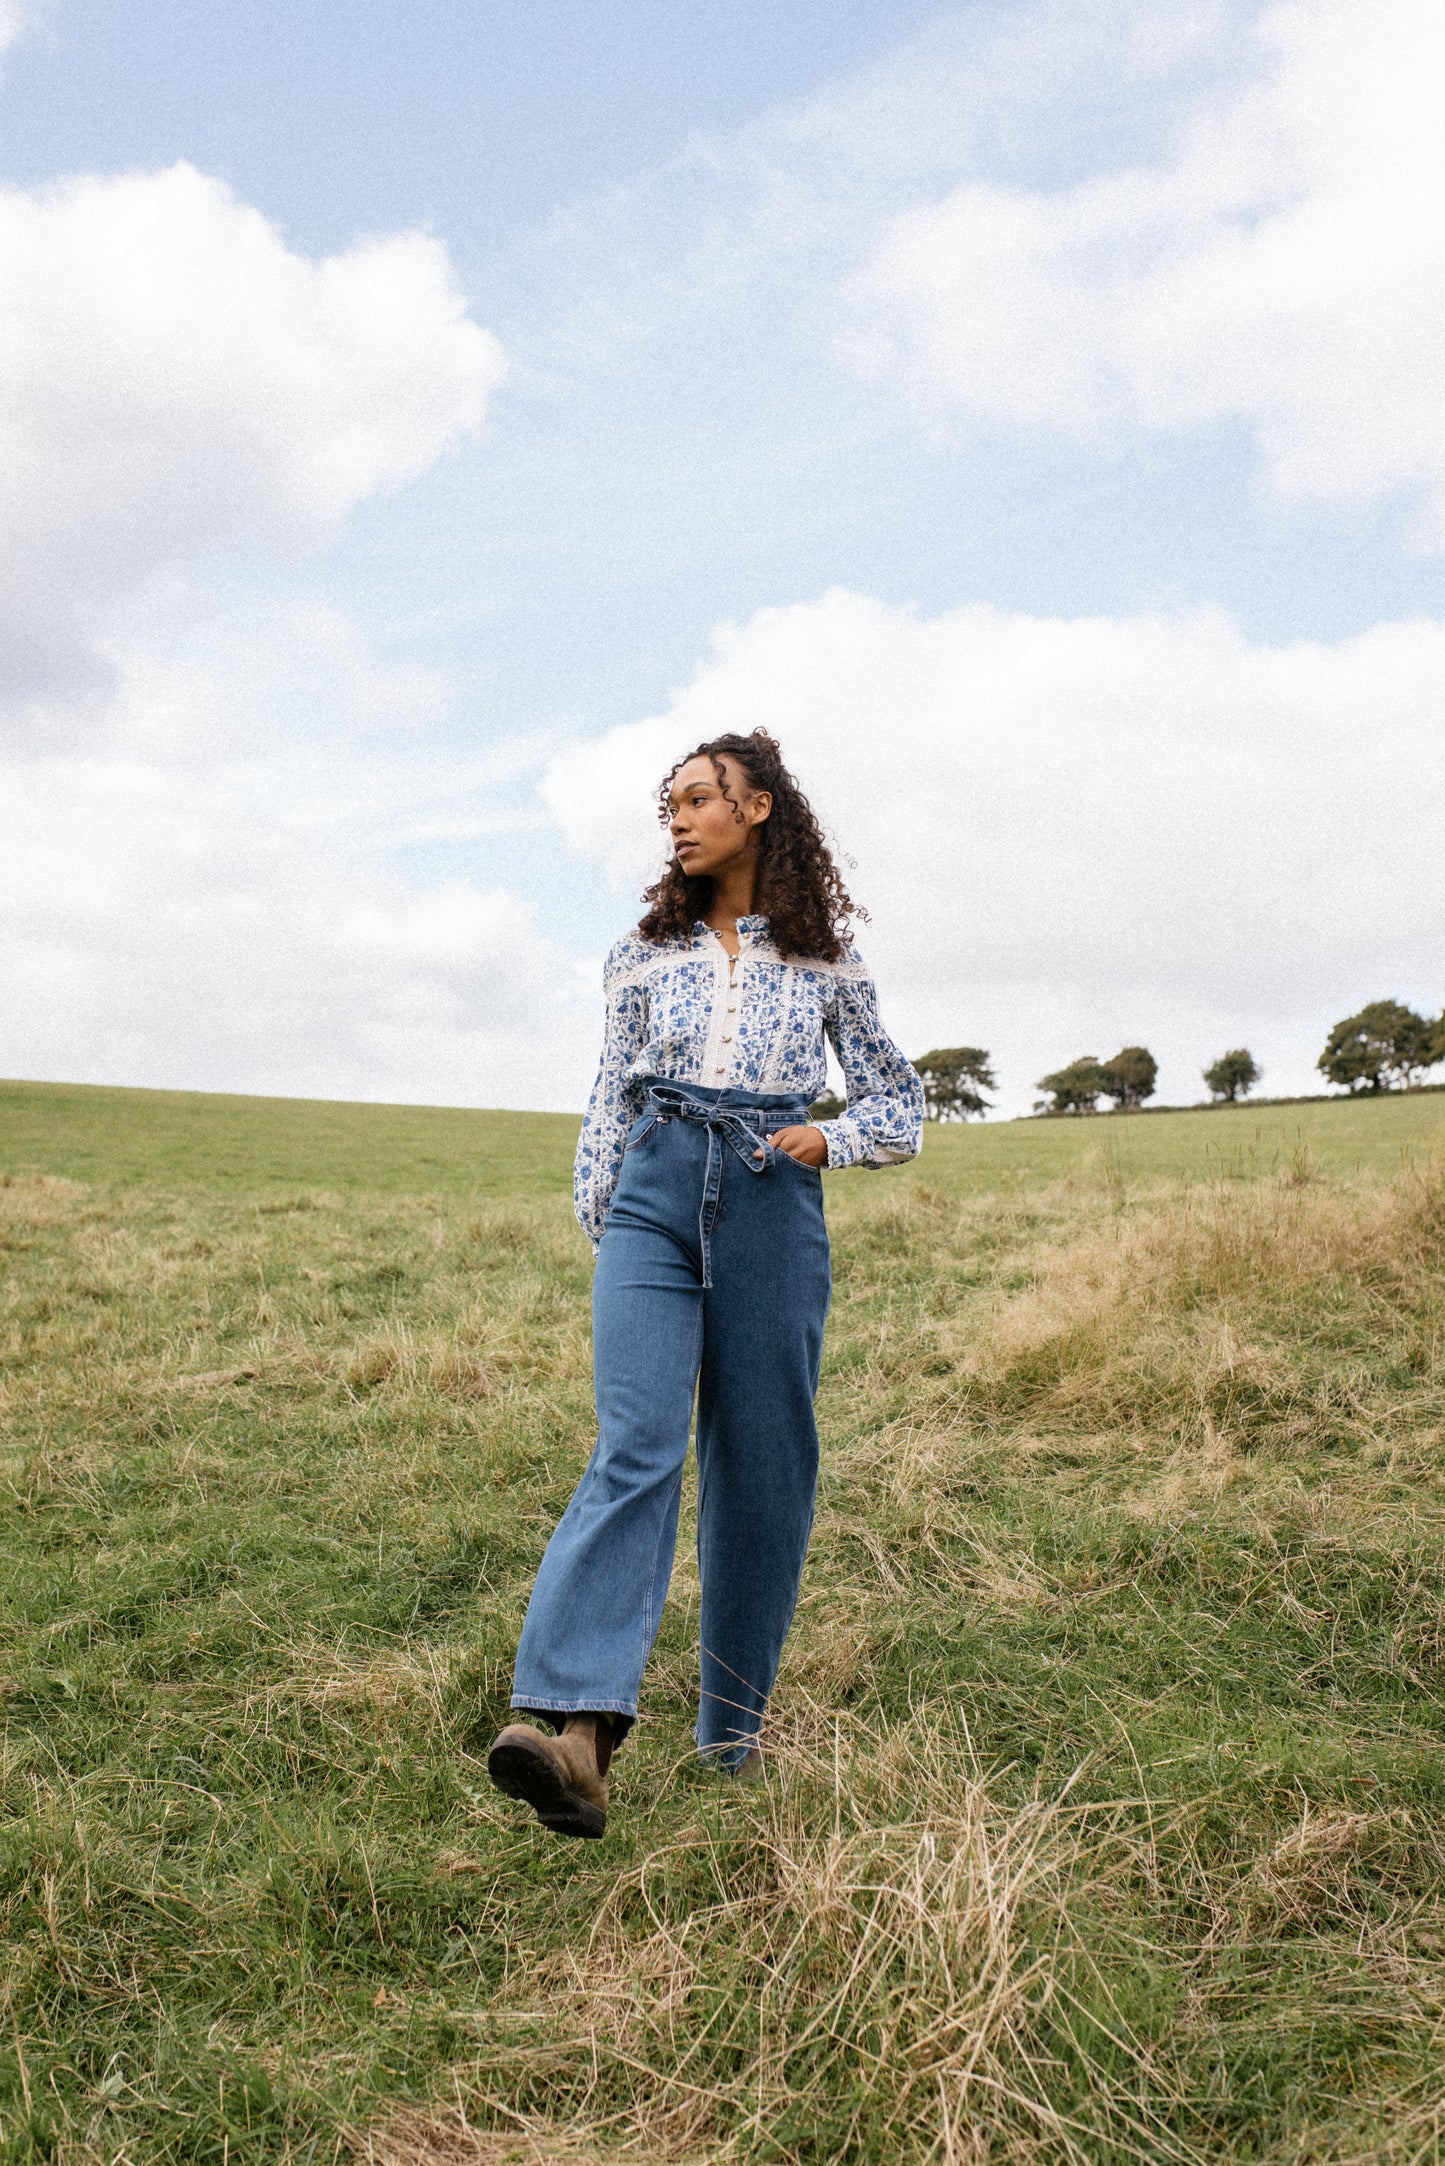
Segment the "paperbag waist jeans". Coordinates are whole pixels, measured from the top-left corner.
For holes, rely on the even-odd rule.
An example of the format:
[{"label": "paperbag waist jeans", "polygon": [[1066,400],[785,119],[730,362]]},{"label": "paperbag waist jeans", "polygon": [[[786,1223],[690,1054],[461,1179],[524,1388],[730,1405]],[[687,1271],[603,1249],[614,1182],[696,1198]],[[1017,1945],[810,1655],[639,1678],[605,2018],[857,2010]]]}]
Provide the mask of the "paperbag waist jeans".
[{"label": "paperbag waist jeans", "polygon": [[540,1566],[518,1649],[512,1705],[559,1720],[571,1711],[610,1712],[629,1728],[670,1580],[689,1427],[696,1400],[701,1647],[699,1749],[734,1765],[756,1737],[791,1622],[813,1518],[819,1453],[813,1408],[831,1280],[820,1174],[766,1144],[768,1132],[806,1120],[801,1097],[652,1081],[629,1140],[598,1253],[592,1294],[597,1444]]}]

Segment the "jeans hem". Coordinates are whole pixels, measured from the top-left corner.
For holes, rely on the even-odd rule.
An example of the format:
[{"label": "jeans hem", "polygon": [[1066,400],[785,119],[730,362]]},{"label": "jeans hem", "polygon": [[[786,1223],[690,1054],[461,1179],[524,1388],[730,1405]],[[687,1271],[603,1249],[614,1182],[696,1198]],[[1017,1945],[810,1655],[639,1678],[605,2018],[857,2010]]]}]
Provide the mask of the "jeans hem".
[{"label": "jeans hem", "polygon": [[761,1737],[756,1734],[748,1738],[729,1741],[725,1744],[697,1745],[696,1758],[699,1765],[731,1775],[736,1774],[739,1768],[752,1752],[761,1750]]},{"label": "jeans hem", "polygon": [[636,1721],[638,1712],[636,1704],[600,1697],[579,1698],[565,1703],[530,1695],[514,1693],[508,1705],[514,1710],[552,1714],[597,1713],[619,1714]]}]

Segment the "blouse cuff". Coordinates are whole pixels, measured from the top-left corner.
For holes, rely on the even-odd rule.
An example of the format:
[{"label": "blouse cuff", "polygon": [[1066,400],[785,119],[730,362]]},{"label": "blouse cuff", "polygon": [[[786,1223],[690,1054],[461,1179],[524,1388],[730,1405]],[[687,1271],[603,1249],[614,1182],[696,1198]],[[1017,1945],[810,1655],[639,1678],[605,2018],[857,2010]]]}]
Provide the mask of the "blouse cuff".
[{"label": "blouse cuff", "polygon": [[830,1170],[851,1166],[864,1156],[866,1147],[857,1123],[844,1116],[814,1124],[825,1139],[827,1150],[827,1164]]}]

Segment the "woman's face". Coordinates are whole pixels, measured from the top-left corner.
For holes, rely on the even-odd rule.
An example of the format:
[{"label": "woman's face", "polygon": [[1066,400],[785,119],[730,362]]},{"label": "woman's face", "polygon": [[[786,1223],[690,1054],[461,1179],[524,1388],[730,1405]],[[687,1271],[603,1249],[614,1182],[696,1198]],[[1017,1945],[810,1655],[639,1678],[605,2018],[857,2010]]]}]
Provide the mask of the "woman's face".
[{"label": "woman's face", "polygon": [[724,754],[721,761],[728,790],[725,796],[712,758],[701,757],[688,761],[675,776],[668,798],[671,809],[669,828],[678,862],[689,876],[716,876],[724,867],[756,850],[758,833],[772,808],[771,794],[750,789],[737,763]]}]

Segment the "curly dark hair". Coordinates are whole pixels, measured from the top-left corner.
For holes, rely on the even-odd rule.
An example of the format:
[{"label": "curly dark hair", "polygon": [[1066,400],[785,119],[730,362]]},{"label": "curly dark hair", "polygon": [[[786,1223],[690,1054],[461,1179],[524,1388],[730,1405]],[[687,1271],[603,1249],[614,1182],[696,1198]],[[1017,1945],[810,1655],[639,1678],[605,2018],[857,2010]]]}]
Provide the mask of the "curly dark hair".
[{"label": "curly dark hair", "polygon": [[[736,762],[751,789],[772,794],[771,811],[760,827],[755,912],[768,918],[770,935],[783,955],[802,960],[836,961],[843,952],[848,917],[867,915],[853,904],[809,802],[785,765],[777,740],[760,728],[748,735],[726,733],[704,742],[675,764],[659,786],[658,815],[664,826],[671,820],[669,793],[677,773],[693,759],[710,759],[725,797],[734,804],[723,765],[724,755]],[[687,936],[712,901],[712,877],[688,874],[675,858],[642,898],[650,905],[637,930],[653,943]]]}]

